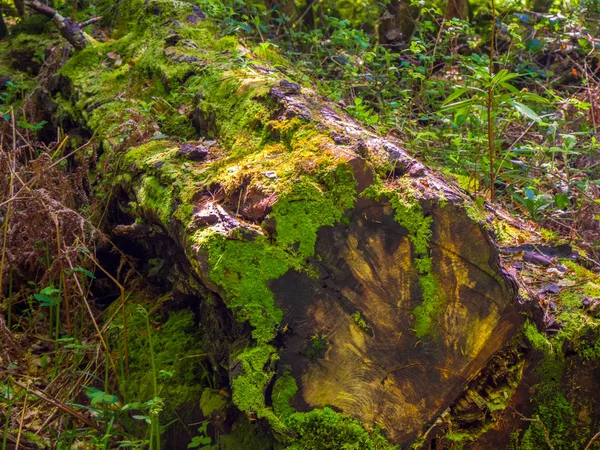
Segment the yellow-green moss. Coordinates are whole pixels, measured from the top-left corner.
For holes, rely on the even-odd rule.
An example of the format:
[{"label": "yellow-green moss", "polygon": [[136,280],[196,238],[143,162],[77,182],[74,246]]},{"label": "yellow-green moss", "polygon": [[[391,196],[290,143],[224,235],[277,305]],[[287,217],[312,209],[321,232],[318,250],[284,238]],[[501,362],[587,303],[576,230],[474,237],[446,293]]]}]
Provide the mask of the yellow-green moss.
[{"label": "yellow-green moss", "polygon": [[331,226],[342,220],[345,211],[352,207],[355,199],[356,185],[352,172],[344,165],[339,165],[335,170],[322,175],[323,182],[319,184],[311,180],[306,180],[294,185],[290,193],[284,195],[274,204],[272,216],[276,221],[278,244],[285,248],[298,244],[297,252],[306,257],[313,256],[318,230],[324,226]]},{"label": "yellow-green moss", "polygon": [[293,376],[288,371],[276,380],[273,387],[272,396],[273,412],[279,417],[286,417],[295,412],[294,408],[290,407],[290,402],[298,390],[297,382]]},{"label": "yellow-green moss", "polygon": [[218,390],[209,388],[207,388],[202,391],[202,394],[200,400],[200,405],[202,412],[205,417],[210,417],[214,414],[223,410],[228,406],[229,402],[226,398],[222,396]]},{"label": "yellow-green moss", "polygon": [[285,450],[335,450],[339,449],[356,450],[392,450],[398,447],[390,445],[377,429],[368,431],[356,420],[346,415],[338,413],[329,408],[322,408],[303,413],[298,412],[290,415],[287,419],[286,424],[297,436],[293,443]]},{"label": "yellow-green moss", "polygon": [[365,319],[362,314],[358,311],[357,311],[350,315],[354,322],[359,328],[365,332],[370,332],[371,330],[371,326]]}]

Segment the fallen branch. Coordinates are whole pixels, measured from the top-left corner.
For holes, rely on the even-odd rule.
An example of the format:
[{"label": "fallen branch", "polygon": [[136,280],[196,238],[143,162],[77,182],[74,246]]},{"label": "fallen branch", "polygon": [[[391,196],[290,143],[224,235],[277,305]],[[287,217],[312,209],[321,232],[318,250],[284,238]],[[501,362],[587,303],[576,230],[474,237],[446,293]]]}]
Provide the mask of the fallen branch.
[{"label": "fallen branch", "polygon": [[27,7],[51,19],[54,23],[61,35],[77,50],[81,50],[89,45],[93,45],[94,41],[88,34],[82,31],[82,27],[75,21],[69,18],[66,18],[61,15],[55,10],[49,6],[44,4],[37,0],[28,0],[24,3]]},{"label": "fallen branch", "polygon": [[90,427],[102,433],[106,432],[100,426],[81,414],[52,396],[51,395],[32,386],[27,386],[15,380],[11,382],[18,386],[22,389],[35,395],[39,397],[43,400],[51,404],[57,408],[79,420]]}]

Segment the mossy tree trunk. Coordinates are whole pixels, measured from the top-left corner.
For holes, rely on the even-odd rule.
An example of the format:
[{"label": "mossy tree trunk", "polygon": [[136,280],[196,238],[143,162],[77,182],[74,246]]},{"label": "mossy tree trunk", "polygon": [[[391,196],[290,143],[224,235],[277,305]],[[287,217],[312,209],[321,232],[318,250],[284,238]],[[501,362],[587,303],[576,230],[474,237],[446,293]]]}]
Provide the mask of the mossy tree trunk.
[{"label": "mossy tree trunk", "polygon": [[[295,67],[272,49],[258,56],[232,36],[218,37],[219,30],[193,5],[165,0],[149,0],[132,33],[117,41],[85,47],[60,70],[54,93],[59,119],[88,128],[102,144],[102,167],[121,167],[112,176],[112,225],[117,236],[148,248],[170,241],[165,278],[183,293],[220,300],[249,332],[212,358],[215,366],[228,368],[233,404],[251,418],[266,422],[279,441],[301,443],[311,437],[311,425],[325,418],[342,426],[356,419],[368,429],[378,426],[392,443],[408,444],[416,441],[459,396],[465,385],[516,332],[521,321],[516,307],[514,282],[501,269],[495,245],[480,213],[467,196],[406,153],[399,142],[381,138],[355,121],[337,104],[321,97],[310,88],[284,78],[271,61],[284,67],[289,77],[295,77]],[[205,289],[199,293],[172,269],[183,261]],[[357,425],[341,439],[372,443],[380,439]],[[91,175],[107,180],[106,172]]]}]

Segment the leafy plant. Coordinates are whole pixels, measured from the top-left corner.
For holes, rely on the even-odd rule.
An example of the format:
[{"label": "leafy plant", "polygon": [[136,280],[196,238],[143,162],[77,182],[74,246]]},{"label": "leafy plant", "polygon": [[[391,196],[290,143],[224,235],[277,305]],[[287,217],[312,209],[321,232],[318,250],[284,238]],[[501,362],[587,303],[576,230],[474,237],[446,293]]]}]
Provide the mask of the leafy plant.
[{"label": "leafy plant", "polygon": [[193,448],[201,450],[217,450],[218,447],[212,443],[212,437],[208,436],[207,429],[209,422],[205,420],[198,429],[199,436],[193,436],[192,441],[187,447],[191,449]]},{"label": "leafy plant", "polygon": [[553,199],[547,194],[538,194],[532,187],[526,187],[523,191],[523,195],[516,193],[512,194],[513,198],[519,202],[525,209],[532,220],[537,221],[541,212],[549,207],[553,203]]}]

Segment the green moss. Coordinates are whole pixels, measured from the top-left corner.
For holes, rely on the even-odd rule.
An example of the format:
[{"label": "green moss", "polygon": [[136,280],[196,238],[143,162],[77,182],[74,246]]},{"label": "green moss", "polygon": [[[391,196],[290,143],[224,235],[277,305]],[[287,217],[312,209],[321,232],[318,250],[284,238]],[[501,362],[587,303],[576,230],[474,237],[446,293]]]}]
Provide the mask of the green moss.
[{"label": "green moss", "polygon": [[326,334],[314,334],[310,339],[307,344],[306,348],[304,352],[308,358],[315,359],[324,357],[327,350],[330,344]]},{"label": "green moss", "polygon": [[244,349],[235,359],[241,364],[240,375],[236,376],[231,382],[233,390],[233,402],[240,410],[248,412],[256,412],[260,418],[264,415],[265,409],[264,392],[268,383],[273,376],[272,363],[278,359],[274,346],[264,344]]},{"label": "green moss", "polygon": [[272,217],[276,219],[277,233],[277,243],[284,247],[289,247],[298,243],[298,251],[302,256],[309,257],[314,256],[314,249],[317,237],[317,231],[324,226],[331,226],[342,220],[345,211],[354,205],[356,184],[352,172],[344,165],[339,165],[335,170],[322,176],[324,183],[318,184],[308,180],[294,185],[291,192],[280,197],[273,207]]},{"label": "green moss", "polygon": [[340,449],[355,450],[391,450],[397,448],[390,445],[377,429],[371,432],[364,429],[358,421],[346,415],[338,413],[329,408],[323,408],[304,413],[293,413],[287,420],[287,426],[297,434],[297,438],[294,443],[286,448],[286,450],[336,450]]},{"label": "green moss", "polygon": [[257,427],[244,418],[234,424],[230,433],[220,437],[218,443],[219,449],[226,450],[263,450],[273,448],[273,439],[261,428]]},{"label": "green moss", "polygon": [[137,195],[138,200],[143,207],[158,215],[158,217],[163,224],[167,224],[172,214],[172,203],[173,199],[170,190],[162,185],[156,177],[149,176],[151,177],[143,177]]},{"label": "green moss", "polygon": [[[532,418],[539,418],[547,430],[551,441],[557,450],[568,450],[581,448],[583,438],[577,436],[576,429],[577,421],[573,406],[564,395],[563,386],[566,363],[561,345],[562,337],[554,338],[554,343],[537,330],[531,322],[526,322],[523,327],[523,333],[532,348],[541,353],[543,358],[536,369],[542,381],[533,387],[533,397],[536,403],[536,408]],[[534,420],[525,431],[520,441],[518,449],[529,450],[547,447],[546,440],[543,428]]]},{"label": "green moss", "polygon": [[286,417],[294,413],[296,411],[290,406],[290,402],[298,390],[297,382],[289,372],[284,372],[284,375],[278,378],[275,382],[273,387],[272,396],[273,412],[279,417]]},{"label": "green moss", "polygon": [[254,241],[241,241],[227,239],[221,236],[213,236],[208,246],[211,279],[225,290],[227,306],[233,310],[238,320],[247,321],[253,326],[253,337],[259,344],[268,342],[275,337],[277,326],[282,318],[282,311],[275,306],[274,297],[266,282],[277,279],[296,264],[293,258],[280,248],[271,244],[263,237],[259,237]]},{"label": "green moss", "polygon": [[40,14],[35,14],[33,15],[24,17],[17,23],[11,27],[10,32],[13,37],[21,33],[31,35],[50,33],[56,29],[50,18]]},{"label": "green moss", "polygon": [[421,287],[422,295],[422,304],[416,307],[413,311],[415,319],[414,327],[416,336],[420,338],[429,335],[435,335],[437,326],[445,304],[445,299],[439,282],[435,276],[431,273],[420,273],[422,274],[419,278],[419,283]]},{"label": "green moss", "polygon": [[552,351],[552,345],[544,334],[540,332],[537,328],[532,322],[528,320],[524,324],[522,329],[525,337],[532,348],[544,354],[547,354]]},{"label": "green moss", "polygon": [[219,391],[214,389],[207,388],[202,391],[202,394],[200,400],[200,405],[202,412],[205,417],[210,417],[214,414],[223,410],[228,406],[229,402],[226,398],[220,395]]},{"label": "green moss", "polygon": [[359,328],[365,332],[370,332],[371,330],[371,326],[365,319],[359,311],[357,311],[350,315],[354,322]]},{"label": "green moss", "polygon": [[[152,340],[158,380],[159,380],[159,396],[164,399],[165,407],[160,419],[164,423],[191,409],[182,407],[196,402],[207,383],[207,375],[196,356],[205,353],[201,347],[202,335],[194,320],[194,314],[189,310],[170,313],[164,321],[159,317],[152,317]],[[126,309],[127,315],[129,374],[119,380],[123,403],[144,402],[154,398],[152,364],[149,357],[145,318],[136,311],[137,305],[130,302]],[[123,325],[117,321],[111,325],[109,335],[111,347],[118,350],[123,356]],[[120,357],[120,363],[125,376],[124,358]]]}]

